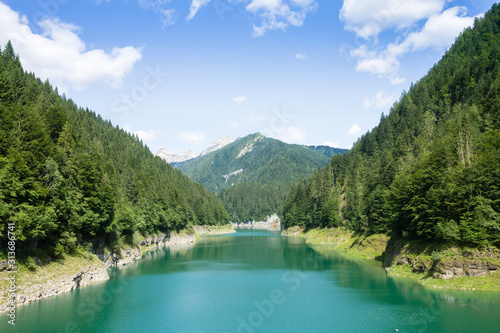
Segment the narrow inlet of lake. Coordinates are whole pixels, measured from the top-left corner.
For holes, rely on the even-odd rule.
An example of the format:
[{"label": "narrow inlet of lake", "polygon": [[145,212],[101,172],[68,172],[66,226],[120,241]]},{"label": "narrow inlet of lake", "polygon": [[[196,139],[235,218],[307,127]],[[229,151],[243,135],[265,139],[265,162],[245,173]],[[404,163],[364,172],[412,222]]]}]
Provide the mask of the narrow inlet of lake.
[{"label": "narrow inlet of lake", "polygon": [[[236,234],[203,237],[195,246],[166,249],[147,254],[142,261],[110,272],[110,280],[18,308],[15,332],[212,332],[216,333],[233,332],[411,332],[493,332],[500,328],[500,293],[429,291],[411,282],[387,277],[383,268],[364,262],[349,259],[325,246],[314,249],[299,238],[285,237],[268,232],[239,230]],[[1,320],[0,331],[7,332],[7,320]]]}]

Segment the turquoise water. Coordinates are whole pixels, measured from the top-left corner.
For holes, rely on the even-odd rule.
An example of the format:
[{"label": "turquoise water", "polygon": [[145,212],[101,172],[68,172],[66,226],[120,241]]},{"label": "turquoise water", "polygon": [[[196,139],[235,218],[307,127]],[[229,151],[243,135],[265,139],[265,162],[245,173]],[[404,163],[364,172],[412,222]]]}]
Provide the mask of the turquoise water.
[{"label": "turquoise water", "polygon": [[423,332],[498,332],[500,327],[500,294],[494,293],[428,291],[410,282],[387,278],[384,270],[377,266],[350,260],[335,252],[322,249],[318,252],[297,238],[282,237],[268,232],[240,231],[231,235],[204,237],[195,247],[160,251],[148,254],[144,260],[129,267],[111,271],[111,280],[18,308],[16,330],[8,326],[5,314],[0,326],[0,331],[35,332],[315,332]]}]

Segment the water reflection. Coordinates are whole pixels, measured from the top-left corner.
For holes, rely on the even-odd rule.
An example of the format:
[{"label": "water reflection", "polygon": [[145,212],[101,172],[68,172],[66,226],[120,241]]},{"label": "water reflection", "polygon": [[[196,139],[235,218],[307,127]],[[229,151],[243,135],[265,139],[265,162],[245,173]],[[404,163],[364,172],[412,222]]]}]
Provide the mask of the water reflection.
[{"label": "water reflection", "polygon": [[[20,327],[22,332],[123,332],[127,331],[148,332],[154,331],[177,332],[238,332],[238,318],[247,320],[256,310],[255,302],[266,302],[275,290],[282,292],[287,301],[277,306],[273,316],[263,317],[262,326],[251,327],[252,332],[280,332],[383,331],[418,332],[468,332],[497,331],[500,326],[500,293],[451,292],[427,290],[410,281],[390,278],[381,267],[361,261],[352,260],[325,246],[308,246],[301,238],[287,237],[263,231],[239,231],[235,234],[203,237],[196,246],[177,246],[148,253],[142,261],[110,272],[110,281],[44,300],[19,309]],[[0,323],[0,331],[4,329],[4,323]]]}]

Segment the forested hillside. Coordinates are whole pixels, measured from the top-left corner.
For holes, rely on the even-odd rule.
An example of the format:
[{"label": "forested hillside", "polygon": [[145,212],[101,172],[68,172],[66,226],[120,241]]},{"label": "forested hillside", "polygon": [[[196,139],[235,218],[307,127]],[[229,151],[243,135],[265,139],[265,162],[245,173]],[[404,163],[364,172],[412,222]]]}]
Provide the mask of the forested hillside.
[{"label": "forested hillside", "polygon": [[135,136],[114,126],[91,111],[80,108],[53,89],[48,81],[43,82],[33,74],[24,72],[18,57],[9,43],[0,53],[0,250],[5,250],[7,243],[7,229],[16,232],[16,246],[25,252],[39,250],[60,254],[79,245],[103,243],[111,246],[129,241],[138,233],[143,235],[183,228],[193,224],[226,224],[229,220],[228,214],[215,196],[151,153],[147,147]]},{"label": "forested hillside", "polygon": [[348,149],[339,148],[335,148],[330,146],[320,145],[313,145],[309,146],[305,146],[308,148],[314,151],[322,154],[328,157],[332,157],[337,154],[341,154],[342,155],[348,151]]},{"label": "forested hillside", "polygon": [[193,180],[202,184],[211,191],[217,192],[219,197],[223,200],[232,220],[237,221],[261,220],[274,213],[281,213],[285,197],[289,190],[291,185],[302,178],[311,176],[317,169],[328,164],[329,158],[320,153],[315,152],[303,146],[287,144],[275,139],[264,137],[259,132],[240,139],[210,154],[186,162],[178,168]]},{"label": "forested hillside", "polygon": [[500,245],[500,7],[496,3],[483,19],[476,19],[475,26],[464,31],[443,58],[393,106],[388,116],[382,116],[380,124],[357,141],[352,150],[341,156],[334,156],[329,166],[317,172],[312,178],[302,181],[292,189],[285,204],[283,213],[285,226],[299,225],[308,228],[343,226],[366,234],[390,232],[408,239],[414,239]]}]

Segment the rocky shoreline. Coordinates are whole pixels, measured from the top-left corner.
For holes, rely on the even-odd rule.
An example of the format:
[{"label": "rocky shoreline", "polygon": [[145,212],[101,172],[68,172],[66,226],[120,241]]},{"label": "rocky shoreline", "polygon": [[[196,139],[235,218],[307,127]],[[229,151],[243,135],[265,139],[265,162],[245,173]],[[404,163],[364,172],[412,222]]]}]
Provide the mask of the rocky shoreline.
[{"label": "rocky shoreline", "polygon": [[235,229],[239,229],[260,230],[265,230],[276,231],[281,230],[281,222],[279,216],[274,214],[270,216],[269,215],[266,221],[260,221],[238,222],[231,222],[231,226]]},{"label": "rocky shoreline", "polygon": [[385,235],[373,235],[367,236],[357,235],[350,231],[335,228],[329,229],[314,229],[306,232],[298,227],[293,227],[281,232],[285,236],[303,237],[308,244],[317,244],[330,245],[332,249],[342,252],[353,257],[377,261],[381,263],[389,276],[413,279],[426,287],[441,289],[500,291],[500,249],[494,247],[472,248],[450,244],[436,244],[413,242],[407,242],[396,239],[392,239]]},{"label": "rocky shoreline", "polygon": [[[141,260],[145,253],[164,248],[190,247],[195,245],[200,235],[215,234],[222,234],[236,232],[229,226],[195,226],[191,229],[167,234],[159,234],[146,237],[136,246],[126,246],[116,253],[99,250],[88,253],[83,257],[66,257],[62,263],[55,261],[37,268],[35,272],[24,272],[16,279],[16,307],[22,306],[40,300],[67,292],[109,279],[108,270],[113,267],[122,267]],[[9,284],[1,287],[0,294],[0,314],[10,310],[7,298]],[[0,264],[0,281],[7,281],[8,271]]]}]

